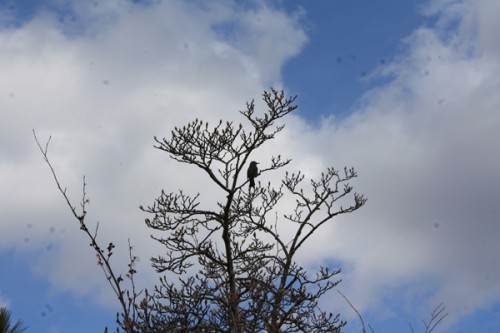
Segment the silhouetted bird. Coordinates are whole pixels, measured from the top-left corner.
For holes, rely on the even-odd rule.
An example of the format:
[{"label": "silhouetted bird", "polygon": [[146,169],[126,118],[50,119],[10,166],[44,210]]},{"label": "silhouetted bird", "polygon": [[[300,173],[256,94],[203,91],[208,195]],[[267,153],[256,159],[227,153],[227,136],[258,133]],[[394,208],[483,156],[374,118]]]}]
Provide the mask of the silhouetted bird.
[{"label": "silhouetted bird", "polygon": [[249,166],[249,167],[247,171],[247,176],[249,180],[249,189],[255,187],[255,183],[254,179],[258,176],[258,171],[259,173],[257,166],[258,162],[252,161]]}]

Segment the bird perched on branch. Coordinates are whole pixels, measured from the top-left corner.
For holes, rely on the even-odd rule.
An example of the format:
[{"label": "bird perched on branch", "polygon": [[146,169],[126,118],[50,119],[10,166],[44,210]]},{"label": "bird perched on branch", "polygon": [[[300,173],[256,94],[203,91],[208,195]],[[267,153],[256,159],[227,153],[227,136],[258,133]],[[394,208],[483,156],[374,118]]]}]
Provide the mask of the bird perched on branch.
[{"label": "bird perched on branch", "polygon": [[249,166],[248,170],[247,171],[247,176],[249,180],[249,189],[255,187],[255,180],[254,180],[258,175],[259,172],[257,166],[258,162],[252,161]]}]

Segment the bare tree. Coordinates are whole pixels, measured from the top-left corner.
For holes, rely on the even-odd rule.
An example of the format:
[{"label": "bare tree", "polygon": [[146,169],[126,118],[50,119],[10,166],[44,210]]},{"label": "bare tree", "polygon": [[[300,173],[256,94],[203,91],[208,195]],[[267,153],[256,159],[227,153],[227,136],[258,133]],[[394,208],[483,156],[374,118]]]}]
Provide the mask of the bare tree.
[{"label": "bare tree", "polygon": [[[152,331],[178,330],[188,332],[198,331],[229,332],[339,332],[344,323],[336,316],[318,308],[318,299],[338,283],[333,277],[341,271],[323,267],[311,275],[295,261],[296,255],[322,226],[338,215],[355,211],[367,201],[361,194],[353,193],[348,181],[356,176],[356,171],[346,168],[341,172],[329,167],[318,180],[312,180],[303,189],[304,177],[301,173],[287,174],[276,188],[269,184],[246,190],[246,172],[252,153],[273,138],[283,129],[282,118],[296,109],[295,98],[285,97],[284,93],[273,90],[262,95],[268,110],[261,116],[256,115],[254,101],[250,102],[241,113],[251,126],[249,131],[242,125],[221,122],[212,128],[198,119],[181,128],[175,128],[168,139],[156,139],[156,148],[166,152],[176,161],[198,167],[224,194],[219,201],[212,204],[198,201],[199,194],[192,196],[180,191],[176,193],[162,192],[152,205],[142,209],[154,216],[145,223],[151,228],[162,232],[155,239],[165,246],[166,254],[151,259],[157,272],[173,272],[179,276],[179,282],[162,279],[151,301],[155,304],[148,316],[157,320],[151,327]],[[284,167],[292,161],[278,155],[270,158],[258,176]],[[295,208],[288,214],[277,213],[277,204],[282,199],[295,201]],[[293,235],[287,239],[279,230],[294,230]],[[345,206],[340,203],[349,196],[352,200]]]},{"label": "bare tree", "polygon": [[[354,191],[349,181],[357,176],[353,168],[345,168],[341,171],[329,167],[318,179],[306,182],[302,173],[287,173],[279,184],[262,184],[258,181],[255,187],[247,187],[246,173],[252,154],[284,129],[283,118],[297,108],[294,97],[286,97],[282,91],[271,90],[262,95],[268,110],[261,115],[256,115],[254,102],[249,102],[241,113],[248,125],[220,121],[214,128],[198,119],[183,127],[175,128],[169,138],[156,139],[156,148],[167,153],[177,162],[197,167],[223,193],[218,200],[200,202],[200,193],[192,195],[183,192],[162,192],[152,205],[140,208],[151,215],[145,224],[155,232],[152,237],[164,246],[166,252],[151,259],[153,267],[160,273],[168,272],[150,292],[145,291],[140,301],[135,289],[127,295],[109,264],[109,258],[98,244],[94,247],[105,273],[121,302],[124,313],[118,319],[122,329],[128,332],[340,332],[345,323],[336,315],[320,308],[319,299],[340,282],[336,277],[341,270],[321,266],[314,272],[309,272],[296,261],[296,255],[309,244],[314,234],[338,215],[352,212],[363,206],[367,199]],[[264,175],[285,167],[292,161],[277,155],[262,162],[256,181]],[[282,201],[296,204],[288,214],[281,212],[277,204]],[[79,215],[67,199],[74,215],[84,226],[85,208],[85,191],[84,187],[83,213]],[[95,243],[96,236],[82,226],[87,235]],[[40,148],[48,164],[47,148]],[[60,191],[67,197],[56,178]],[[133,281],[133,271],[128,276]]]}]

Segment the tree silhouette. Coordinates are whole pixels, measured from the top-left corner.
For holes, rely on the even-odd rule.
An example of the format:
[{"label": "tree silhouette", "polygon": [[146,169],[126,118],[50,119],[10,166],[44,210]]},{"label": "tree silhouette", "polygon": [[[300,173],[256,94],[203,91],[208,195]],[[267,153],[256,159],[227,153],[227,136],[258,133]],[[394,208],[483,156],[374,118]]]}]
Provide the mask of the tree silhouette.
[{"label": "tree silhouette", "polygon": [[[85,184],[81,213],[77,213],[63,190],[47,157],[48,144],[44,149],[38,144],[68,204],[91,240],[105,274],[119,298],[123,311],[117,319],[122,329],[127,332],[340,332],[345,323],[337,315],[321,309],[319,299],[340,282],[336,277],[341,270],[321,265],[315,272],[309,272],[296,261],[296,255],[310,243],[312,237],[319,229],[338,215],[352,212],[363,206],[367,199],[354,191],[349,181],[358,175],[352,168],[337,169],[329,168],[317,179],[306,182],[302,173],[287,173],[278,184],[256,182],[255,187],[244,186],[248,183],[247,170],[253,153],[274,138],[284,127],[283,118],[296,109],[295,97],[286,97],[283,91],[272,90],[263,93],[263,100],[268,110],[261,115],[256,114],[254,101],[247,103],[245,111],[239,111],[246,121],[246,125],[220,121],[215,127],[197,119],[182,127],[176,127],[168,138],[155,138],[156,148],[167,153],[177,162],[199,168],[200,173],[212,181],[220,196],[212,202],[200,200],[200,192],[192,195],[182,190],[175,192],[162,191],[152,205],[140,208],[152,216],[145,221],[148,227],[154,230],[153,238],[164,246],[165,252],[151,259],[153,267],[160,273],[169,273],[161,276],[157,285],[140,295],[134,290],[124,291],[122,275],[114,273],[109,261],[111,256],[97,244],[95,234],[91,234],[85,224]],[[291,161],[278,155],[260,161],[259,178],[288,166]],[[290,212],[281,212],[280,202],[295,203]],[[133,285],[134,270],[126,274]],[[131,270],[134,261],[130,246]]]},{"label": "tree silhouette", "polygon": [[[181,191],[174,193],[162,192],[152,205],[142,209],[154,216],[146,221],[147,226],[160,232],[154,238],[166,247],[165,254],[152,259],[153,266],[159,272],[173,272],[179,276],[178,281],[162,280],[150,301],[155,305],[148,309],[149,318],[156,320],[150,329],[158,332],[167,330],[229,332],[339,332],[344,323],[337,316],[319,309],[318,299],[339,282],[332,279],[341,271],[322,267],[314,274],[310,274],[295,261],[295,256],[318,229],[337,215],[352,212],[362,206],[366,200],[355,192],[346,207],[339,202],[353,193],[348,181],[357,175],[353,169],[345,169],[342,173],[330,167],[319,179],[310,181],[308,191],[302,188],[304,177],[301,173],[287,174],[277,187],[270,184],[257,186],[253,192],[246,188],[246,169],[255,150],[274,138],[285,126],[277,122],[296,109],[295,98],[286,98],[283,92],[272,90],[263,94],[263,99],[269,110],[262,116],[256,116],[253,100],[241,113],[252,126],[248,131],[244,126],[222,121],[213,128],[198,119],[181,128],[175,128],[168,139],[156,139],[156,148],[166,152],[176,161],[198,167],[224,193],[216,203],[199,202],[199,193],[192,196]],[[266,167],[260,169],[260,176],[284,167],[292,161],[278,155],[270,158]],[[278,201],[286,199],[296,202],[295,208],[288,214],[280,214],[277,210]],[[294,230],[290,237],[284,237],[284,230]]]},{"label": "tree silhouette", "polygon": [[26,331],[26,328],[20,320],[18,321],[14,324],[11,322],[11,312],[6,308],[2,307],[1,309],[0,307],[0,333],[21,333]]}]

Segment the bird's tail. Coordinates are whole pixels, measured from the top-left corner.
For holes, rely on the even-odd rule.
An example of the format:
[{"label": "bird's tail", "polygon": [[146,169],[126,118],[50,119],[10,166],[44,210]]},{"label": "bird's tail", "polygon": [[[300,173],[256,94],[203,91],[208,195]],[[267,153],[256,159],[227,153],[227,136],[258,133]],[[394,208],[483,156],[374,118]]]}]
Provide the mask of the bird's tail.
[{"label": "bird's tail", "polygon": [[253,178],[250,178],[249,181],[249,188],[254,188],[255,186],[255,182]]}]

